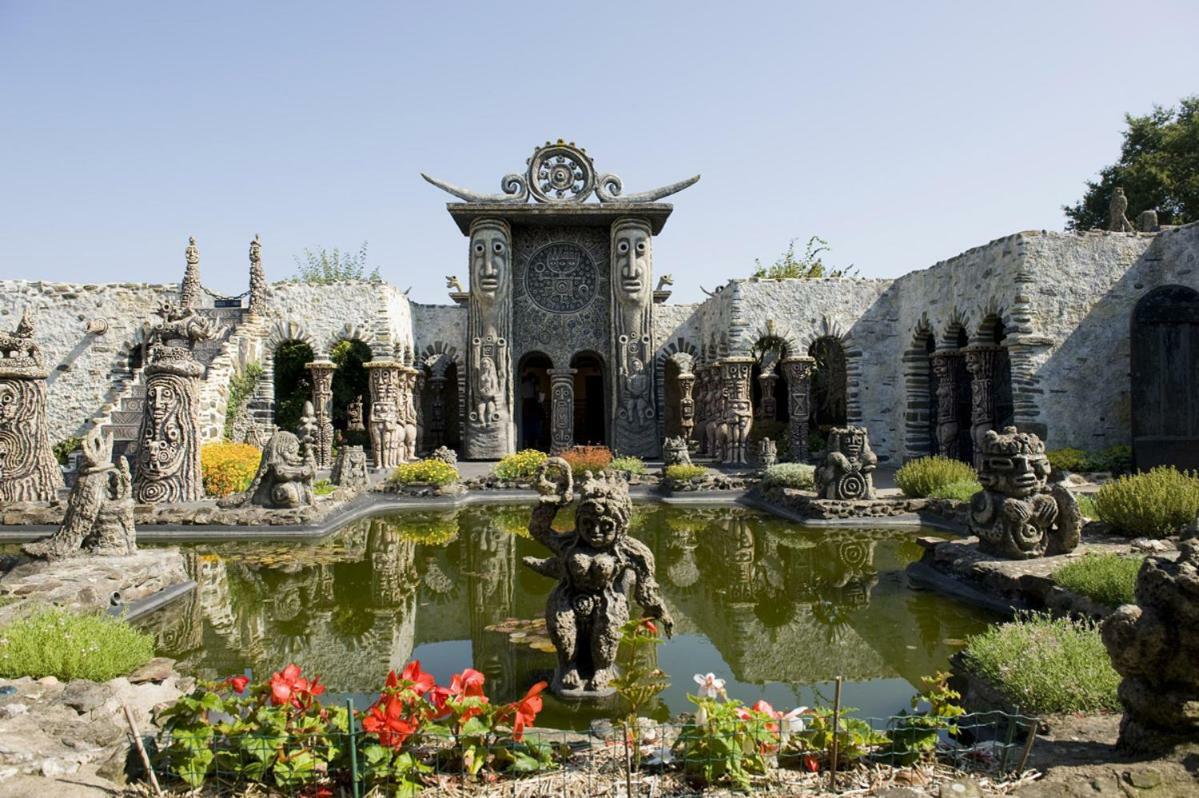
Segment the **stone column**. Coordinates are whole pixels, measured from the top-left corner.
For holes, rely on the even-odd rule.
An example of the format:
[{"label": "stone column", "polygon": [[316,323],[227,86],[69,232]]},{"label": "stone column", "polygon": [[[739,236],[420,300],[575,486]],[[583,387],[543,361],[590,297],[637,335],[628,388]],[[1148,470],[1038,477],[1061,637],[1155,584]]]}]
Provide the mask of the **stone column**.
[{"label": "stone column", "polygon": [[971,437],[973,444],[975,469],[981,469],[983,457],[983,445],[986,433],[995,428],[996,422],[993,383],[995,366],[1001,347],[990,345],[969,346],[964,351],[967,369],[971,376]]},{"label": "stone column", "polygon": [[138,503],[190,502],[204,497],[200,459],[199,412],[199,385],[205,369],[185,347],[156,344],[150,348],[146,368],[145,407],[138,437],[137,464],[133,494]]},{"label": "stone column", "polygon": [[611,380],[613,401],[612,416],[613,449],[627,455],[651,457],[660,451],[656,420],[657,409],[654,380],[649,367],[655,350],[653,337],[652,254],[652,230],[647,222],[632,217],[615,220],[610,231],[611,271],[611,295],[610,299],[612,355],[611,364],[616,379]]},{"label": "stone column", "polygon": [[727,425],[724,431],[724,462],[744,464],[749,463],[749,439],[753,421],[753,413],[750,384],[753,362],[753,358],[748,356],[730,356],[721,361],[721,375],[726,402],[725,411],[723,420]]},{"label": "stone column", "polygon": [[696,375],[691,372],[679,373],[677,379],[679,391],[679,413],[680,433],[684,439],[690,441],[696,421],[696,402],[693,398],[693,390],[696,383]]},{"label": "stone column", "polygon": [[402,365],[391,360],[374,360],[364,364],[369,376],[371,406],[369,427],[374,468],[392,468],[402,462],[404,430],[399,417],[399,402]]},{"label": "stone column", "polygon": [[257,234],[250,245],[249,255],[250,263],[249,292],[248,311],[250,316],[255,317],[266,316],[266,295],[267,285],[261,257],[261,246],[259,237]]},{"label": "stone column", "polygon": [[9,338],[19,346],[5,356],[0,355],[0,506],[21,501],[51,501],[63,484],[62,473],[52,452],[45,415],[46,381],[47,373],[43,367],[40,353],[33,342],[33,326],[26,313],[17,328],[17,333]]},{"label": "stone column", "polygon": [[933,374],[936,380],[935,400],[936,404],[936,453],[951,459],[960,459],[961,455],[959,440],[960,426],[957,417],[957,386],[956,375],[963,355],[959,349],[935,351],[930,357]]},{"label": "stone column", "polygon": [[512,294],[511,233],[509,225],[501,219],[484,218],[473,221],[470,228],[470,297],[468,311],[466,414],[464,452],[467,459],[496,459],[515,451],[514,391],[510,345],[512,333]]},{"label": "stone column", "polygon": [[418,419],[415,407],[415,398],[418,370],[408,366],[401,366],[400,371],[399,391],[397,398],[398,415],[402,428],[402,436],[401,461],[406,462],[415,460],[417,456]]},{"label": "stone column", "polygon": [[793,462],[806,462],[810,454],[808,445],[809,433],[811,382],[811,375],[815,365],[815,358],[808,356],[788,356],[781,361],[784,375],[787,381],[789,422],[788,431],[790,458]]},{"label": "stone column", "polygon": [[180,305],[185,308],[194,308],[200,305],[202,292],[199,274],[199,256],[194,237],[189,237],[189,243],[185,251],[186,267],[180,290]]},{"label": "stone column", "polygon": [[570,448],[574,443],[573,435],[574,419],[574,379],[577,369],[566,368],[562,369],[549,369],[551,401],[551,452],[557,454]]},{"label": "stone column", "polygon": [[761,394],[761,401],[758,411],[757,418],[772,422],[777,416],[777,405],[774,395],[774,386],[779,376],[772,371],[760,373],[758,378]]},{"label": "stone column", "polygon": [[336,367],[333,362],[326,360],[317,360],[306,365],[313,382],[312,396],[316,426],[316,445],[313,450],[318,468],[327,468],[332,466],[332,448],[333,436],[332,413],[332,378]]}]

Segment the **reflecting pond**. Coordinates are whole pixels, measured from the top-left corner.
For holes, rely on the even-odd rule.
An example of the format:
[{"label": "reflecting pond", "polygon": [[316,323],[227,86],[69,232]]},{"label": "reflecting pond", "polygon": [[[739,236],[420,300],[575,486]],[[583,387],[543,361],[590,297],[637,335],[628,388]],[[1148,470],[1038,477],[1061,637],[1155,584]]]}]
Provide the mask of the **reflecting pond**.
[{"label": "reflecting pond", "polygon": [[[554,656],[543,637],[525,634],[514,621],[540,618],[552,581],[521,565],[521,557],[545,553],[527,534],[529,507],[477,506],[449,513],[403,513],[361,520],[315,543],[284,541],[185,545],[199,590],[149,620],[164,654],[179,659],[181,669],[212,679],[243,672],[268,673],[294,661],[364,707],[390,670],[416,657],[440,682],[469,665],[485,672],[492,697],[510,699],[553,670]],[[749,704],[761,697],[780,707],[830,702],[834,677],[845,676],[844,702],[867,716],[884,717],[906,707],[922,676],[946,667],[949,656],[994,619],[976,609],[908,587],[903,569],[921,554],[911,530],[807,528],[744,508],[685,509],[636,505],[631,531],[655,552],[659,582],[675,622],[675,636],[658,649],[659,666],[672,678],[655,714],[687,712],[693,673],[710,671],[727,678],[729,694]],[[538,725],[582,728],[598,711],[573,711],[549,699]]]}]

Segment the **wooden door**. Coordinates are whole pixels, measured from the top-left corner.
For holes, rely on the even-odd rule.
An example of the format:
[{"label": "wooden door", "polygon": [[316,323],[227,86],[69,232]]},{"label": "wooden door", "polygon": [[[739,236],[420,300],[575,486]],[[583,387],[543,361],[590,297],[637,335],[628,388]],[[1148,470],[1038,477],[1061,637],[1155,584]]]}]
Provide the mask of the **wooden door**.
[{"label": "wooden door", "polygon": [[1157,465],[1173,465],[1181,469],[1199,469],[1199,348],[1199,292],[1185,286],[1165,286],[1153,290],[1139,301],[1134,311],[1131,354],[1131,405],[1134,458],[1137,469],[1146,470]]}]

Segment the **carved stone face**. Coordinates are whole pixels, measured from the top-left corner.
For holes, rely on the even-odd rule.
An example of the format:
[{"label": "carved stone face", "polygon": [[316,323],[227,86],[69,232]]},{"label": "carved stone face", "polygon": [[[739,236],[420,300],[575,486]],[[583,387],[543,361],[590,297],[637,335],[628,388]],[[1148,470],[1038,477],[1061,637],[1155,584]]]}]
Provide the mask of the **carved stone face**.
[{"label": "carved stone face", "polygon": [[0,383],[0,426],[10,422],[16,417],[19,404],[19,398],[15,386],[9,383]]},{"label": "carved stone face", "polygon": [[865,443],[865,434],[858,430],[853,430],[847,433],[842,433],[839,440],[841,452],[852,461],[861,457]]},{"label": "carved stone face", "polygon": [[149,412],[153,421],[157,424],[161,423],[176,407],[178,403],[178,398],[174,387],[168,384],[158,383],[148,389],[146,399]]},{"label": "carved stone face", "polygon": [[620,534],[620,520],[610,514],[598,512],[592,505],[584,504],[578,509],[576,529],[581,539],[589,546],[596,549],[610,548],[615,544]]},{"label": "carved stone face", "polygon": [[1013,497],[1026,497],[1041,492],[1046,488],[1050,467],[1048,459],[1044,454],[1019,453],[1014,455],[998,454],[985,454],[982,466],[982,475],[985,475],[988,489]]},{"label": "carved stone face", "polygon": [[614,278],[617,282],[623,300],[630,303],[645,303],[650,293],[651,269],[651,233],[639,225],[628,224],[619,226],[613,234],[613,253]]},{"label": "carved stone face", "polygon": [[508,237],[501,228],[489,226],[481,226],[471,236],[471,290],[482,299],[493,301],[497,298],[503,285],[509,279],[510,255],[510,246]]}]

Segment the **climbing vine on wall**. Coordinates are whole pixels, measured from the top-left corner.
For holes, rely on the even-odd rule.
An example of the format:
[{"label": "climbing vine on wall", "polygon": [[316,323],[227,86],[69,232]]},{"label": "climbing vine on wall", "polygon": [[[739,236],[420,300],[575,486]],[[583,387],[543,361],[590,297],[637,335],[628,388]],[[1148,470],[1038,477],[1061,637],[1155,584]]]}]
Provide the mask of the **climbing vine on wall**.
[{"label": "climbing vine on wall", "polygon": [[258,362],[248,363],[240,372],[235,373],[230,380],[226,415],[224,425],[224,436],[227,440],[232,438],[235,420],[244,409],[253,393],[257,384],[263,373],[263,368]]}]

